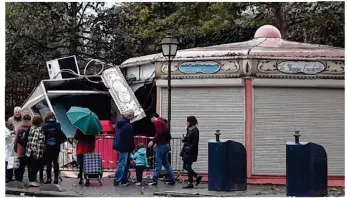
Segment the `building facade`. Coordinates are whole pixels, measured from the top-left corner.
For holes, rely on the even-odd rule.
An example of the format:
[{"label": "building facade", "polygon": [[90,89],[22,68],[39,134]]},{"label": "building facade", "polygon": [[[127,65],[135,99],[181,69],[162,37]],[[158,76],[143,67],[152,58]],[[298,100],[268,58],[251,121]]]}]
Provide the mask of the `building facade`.
[{"label": "building facade", "polygon": [[[207,173],[208,167],[208,141],[215,138],[214,134],[216,130],[221,130],[221,139],[228,139],[239,142],[245,145],[247,152],[247,174],[249,183],[264,183],[285,184],[286,164],[285,146],[287,141],[293,141],[294,131],[299,130],[301,135],[301,140],[305,142],[314,142],[322,145],[326,150],[328,158],[329,186],[344,186],[344,67],[344,49],[327,46],[300,43],[283,40],[279,31],[274,26],[262,26],[256,33],[254,39],[246,42],[226,44],[201,48],[188,49],[179,51],[171,66],[172,76],[172,113],[171,130],[172,136],[180,137],[185,131],[186,116],[195,115],[199,122],[200,137],[198,162],[194,164],[194,169],[202,173]],[[151,73],[155,73],[157,91],[156,96],[157,112],[167,118],[167,78],[168,64],[160,54],[146,56],[129,59],[120,66],[126,71],[126,77],[134,75],[138,82],[131,85],[135,91],[144,78],[152,78]]]}]

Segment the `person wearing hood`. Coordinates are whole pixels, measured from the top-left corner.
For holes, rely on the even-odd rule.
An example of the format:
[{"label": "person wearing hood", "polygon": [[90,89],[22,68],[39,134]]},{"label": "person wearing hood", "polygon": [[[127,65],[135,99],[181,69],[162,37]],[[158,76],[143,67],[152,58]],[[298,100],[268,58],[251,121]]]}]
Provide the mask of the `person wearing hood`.
[{"label": "person wearing hood", "polygon": [[11,121],[14,127],[14,129],[16,132],[18,128],[21,124],[22,118],[22,111],[21,107],[18,106],[14,108],[14,112],[13,116],[9,118]]},{"label": "person wearing hood", "polygon": [[137,147],[137,151],[135,154],[131,154],[131,157],[134,161],[135,159],[135,166],[137,182],[135,185],[139,186],[142,183],[143,173],[145,169],[149,168],[147,157],[146,150],[145,146],[141,143],[139,143]]},{"label": "person wearing hood", "polygon": [[114,183],[114,185],[126,185],[127,183],[129,169],[130,159],[130,155],[133,150],[135,145],[134,141],[133,130],[132,124],[130,122],[134,117],[134,111],[129,110],[131,111],[126,112],[122,118],[117,122],[115,129],[115,140],[113,145],[113,149],[117,151],[118,151],[118,160],[119,160],[115,174]]},{"label": "person wearing hood", "polygon": [[29,114],[24,114],[23,117],[22,121],[20,125],[17,129],[16,131],[16,135],[14,143],[14,150],[17,154],[20,164],[18,169],[15,170],[15,180],[21,182],[22,182],[25,169],[25,168],[27,165],[29,170],[29,166],[28,159],[26,156],[26,148],[19,144],[19,140],[26,131],[27,133],[30,128],[32,124],[31,123],[31,115]]},{"label": "person wearing hood", "polygon": [[54,184],[58,184],[59,171],[59,167],[58,160],[60,149],[60,144],[64,142],[67,139],[65,135],[61,129],[61,125],[56,120],[56,118],[53,112],[48,112],[45,117],[45,121],[42,128],[45,136],[45,145],[46,147],[44,155],[47,167],[46,172],[47,170],[47,180],[44,184],[51,184],[52,182],[51,178],[52,168],[52,164],[53,162],[54,176]]},{"label": "person wearing hood", "polygon": [[158,113],[153,113],[150,117],[155,127],[156,132],[155,135],[154,139],[150,142],[149,141],[148,147],[152,147],[154,144],[155,158],[155,170],[153,173],[152,180],[153,181],[148,184],[151,185],[157,185],[157,182],[163,165],[169,177],[170,181],[165,183],[169,185],[174,185],[175,183],[175,178],[173,172],[173,170],[169,162],[169,156],[168,156],[170,149],[170,145],[169,145],[171,138],[167,122],[164,118],[159,117]]},{"label": "person wearing hood", "polygon": [[15,136],[14,127],[11,119],[8,119],[7,123],[6,121],[5,136],[6,143],[5,152],[5,161],[6,173],[5,171],[6,179],[6,183],[13,180],[13,167],[11,168],[6,168],[8,167],[8,163],[11,159],[12,161],[15,156],[16,158],[16,154],[13,149],[14,142]]}]

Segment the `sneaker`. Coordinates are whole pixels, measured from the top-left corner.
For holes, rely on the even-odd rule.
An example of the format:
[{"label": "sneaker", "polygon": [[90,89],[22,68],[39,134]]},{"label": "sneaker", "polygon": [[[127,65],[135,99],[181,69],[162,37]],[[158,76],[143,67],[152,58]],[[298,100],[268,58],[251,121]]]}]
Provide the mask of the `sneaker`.
[{"label": "sneaker", "polygon": [[90,181],[88,180],[86,180],[85,186],[89,186],[90,185]]},{"label": "sneaker", "polygon": [[150,186],[153,186],[158,184],[157,181],[153,181],[147,184]]},{"label": "sneaker", "polygon": [[203,177],[199,175],[199,176],[196,177],[196,185],[194,186],[198,186],[200,183]]},{"label": "sneaker", "polygon": [[175,181],[170,181],[165,183],[168,185],[175,185]]},{"label": "sneaker", "polygon": [[41,185],[36,182],[29,182],[29,187],[39,187]]},{"label": "sneaker", "polygon": [[131,184],[128,182],[124,183],[121,183],[121,186],[127,186]]},{"label": "sneaker", "polygon": [[58,179],[54,179],[53,183],[56,184],[60,183],[59,182]]},{"label": "sneaker", "polygon": [[185,189],[190,189],[194,188],[194,185],[191,183],[186,184],[188,185],[181,187]]},{"label": "sneaker", "polygon": [[139,186],[141,185],[141,182],[138,182],[134,185]]}]

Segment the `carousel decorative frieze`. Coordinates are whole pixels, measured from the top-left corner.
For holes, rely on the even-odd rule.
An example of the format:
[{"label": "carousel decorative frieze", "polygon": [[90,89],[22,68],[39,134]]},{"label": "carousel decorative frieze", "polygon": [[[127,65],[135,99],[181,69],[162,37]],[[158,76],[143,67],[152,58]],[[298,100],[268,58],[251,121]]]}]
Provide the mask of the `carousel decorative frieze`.
[{"label": "carousel decorative frieze", "polygon": [[213,74],[218,72],[221,68],[221,67],[219,64],[219,63],[212,61],[205,61],[203,62],[184,62],[179,65],[178,69],[181,73],[188,74]]},{"label": "carousel decorative frieze", "polygon": [[279,71],[286,74],[303,74],[314,75],[322,72],[325,70],[325,66],[324,63],[317,61],[312,62],[304,61],[280,61],[277,63],[277,67],[278,71]]},{"label": "carousel decorative frieze", "polygon": [[321,78],[344,78],[344,61],[334,61],[306,60],[308,61],[302,60],[256,60],[256,67],[255,76],[259,77],[263,77],[268,76],[276,78],[280,76],[288,76],[284,78],[310,78],[314,77]]},{"label": "carousel decorative frieze", "polygon": [[[218,78],[217,75],[226,74],[234,74],[232,75],[226,75],[231,77],[234,76],[240,76],[240,70],[239,60],[222,60],[218,61],[186,61],[188,62],[183,61],[171,62],[171,73],[173,77],[178,76],[183,78],[188,77],[186,78],[191,78],[191,76],[205,76],[207,75],[212,77],[210,78]],[[168,62],[156,62],[156,77],[162,78],[168,74]]]},{"label": "carousel decorative frieze", "polygon": [[220,61],[221,65],[222,65],[221,70],[221,71],[226,72],[238,72],[240,71],[240,67],[239,60],[227,60],[225,61]]},{"label": "carousel decorative frieze", "polygon": [[345,70],[344,71],[345,66],[344,61],[329,61],[328,60],[326,69],[325,71],[330,73],[343,74],[344,74]]},{"label": "carousel decorative frieze", "polygon": [[257,70],[260,72],[269,73],[277,73],[278,69],[276,67],[277,60],[258,60],[257,66]]}]

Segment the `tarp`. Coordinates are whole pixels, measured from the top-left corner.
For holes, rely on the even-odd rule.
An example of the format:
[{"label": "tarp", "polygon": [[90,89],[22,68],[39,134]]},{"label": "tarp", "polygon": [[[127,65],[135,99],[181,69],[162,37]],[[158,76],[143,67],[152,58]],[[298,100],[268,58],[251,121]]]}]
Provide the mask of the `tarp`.
[{"label": "tarp", "polygon": [[60,103],[55,103],[57,104],[52,104],[53,109],[56,115],[57,119],[61,125],[62,130],[68,138],[69,137],[73,137],[75,133],[76,129],[71,123],[68,118],[66,114],[68,110],[64,107],[64,105]]}]

